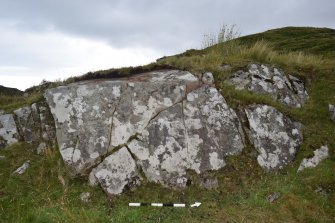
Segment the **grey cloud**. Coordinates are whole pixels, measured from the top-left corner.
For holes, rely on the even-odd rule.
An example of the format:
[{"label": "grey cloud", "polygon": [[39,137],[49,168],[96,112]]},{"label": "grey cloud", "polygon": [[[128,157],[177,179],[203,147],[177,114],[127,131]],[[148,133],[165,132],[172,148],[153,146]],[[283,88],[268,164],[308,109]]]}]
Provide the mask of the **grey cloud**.
[{"label": "grey cloud", "polygon": [[111,0],[82,1],[76,0],[51,0],[37,0],[27,1],[9,0],[0,2],[0,19],[17,21],[17,29],[42,31],[51,27],[62,32],[85,37],[106,40],[114,47],[129,47],[137,45],[159,49],[163,52],[172,53],[184,48],[200,46],[201,36],[208,31],[216,31],[220,24],[236,24],[240,29],[242,34],[246,34],[263,31],[267,29],[291,25],[308,26],[322,26],[335,27],[335,12],[335,0],[294,0],[271,1],[261,0],[254,1],[230,0],[201,0],[197,1],[191,0],[160,1],[156,0]]}]

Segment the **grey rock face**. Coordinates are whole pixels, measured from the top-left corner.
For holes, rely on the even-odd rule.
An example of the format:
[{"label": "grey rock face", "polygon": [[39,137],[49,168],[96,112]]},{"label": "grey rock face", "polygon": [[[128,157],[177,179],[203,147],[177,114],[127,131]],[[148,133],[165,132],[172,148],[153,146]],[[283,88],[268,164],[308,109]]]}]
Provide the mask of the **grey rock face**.
[{"label": "grey rock face", "polygon": [[17,120],[19,132],[20,132],[24,141],[28,143],[37,142],[42,140],[46,142],[52,141],[53,138],[55,138],[55,131],[52,120],[50,117],[49,111],[44,107],[35,103],[30,106],[26,106],[18,109],[14,111]]},{"label": "grey rock face", "polygon": [[104,190],[109,194],[113,195],[121,193],[126,185],[130,184],[138,178],[138,171],[135,162],[128,151],[126,147],[122,147],[122,148],[106,158],[98,167],[93,169],[89,177],[89,181],[91,185],[95,185],[99,183]]},{"label": "grey rock face", "polygon": [[[229,108],[225,100],[215,88],[211,87],[211,80],[202,86],[202,82],[189,72],[171,70],[152,72],[138,75],[125,79],[82,82],[47,90],[45,96],[55,120],[56,124],[57,139],[62,156],[65,161],[72,169],[75,174],[86,174],[93,167],[99,164],[90,174],[91,182],[105,184],[105,180],[97,175],[97,170],[115,181],[118,176],[112,173],[107,158],[100,164],[104,157],[114,157],[115,151],[128,151],[121,147],[127,146],[132,154],[129,159],[135,160],[149,181],[158,182],[167,186],[187,186],[186,170],[191,169],[198,173],[222,168],[225,164],[224,158],[229,155],[237,154],[241,152],[244,146],[241,126],[235,112]],[[128,183],[107,190],[108,186],[103,186],[108,193],[115,194],[119,193],[125,185],[129,186],[131,179]],[[137,179],[136,174],[129,175]]]},{"label": "grey rock face", "polygon": [[303,159],[299,167],[297,172],[299,172],[305,169],[306,168],[313,168],[320,164],[319,163],[327,158],[328,158],[328,146],[321,146],[321,148],[314,151],[314,156],[310,158],[307,158]]},{"label": "grey rock face", "polygon": [[234,85],[236,89],[241,90],[243,89],[251,91],[262,94],[269,95],[274,99],[278,101],[291,107],[295,107],[300,108],[307,101],[309,97],[304,84],[301,80],[291,75],[287,75],[280,69],[264,65],[251,64],[247,67],[247,71],[238,71],[230,77],[229,82]]},{"label": "grey rock face", "polygon": [[97,83],[93,82],[82,84],[77,84],[48,90],[45,95],[46,99],[49,104],[56,123],[58,143],[64,160],[71,166],[76,173],[86,173],[84,171],[100,161],[100,157],[113,150],[113,148],[126,143],[132,137],[140,133],[148,125],[149,121],[161,111],[181,100],[186,91],[186,85],[182,78],[186,80],[190,79],[191,83],[198,84],[198,80],[191,74],[187,72],[175,72],[150,73],[145,76],[140,75],[131,80],[105,81]]},{"label": "grey rock face", "polygon": [[18,142],[18,133],[15,121],[14,120],[13,115],[9,114],[5,114],[7,115],[0,115],[0,149],[5,147],[8,145]]},{"label": "grey rock face", "polygon": [[331,120],[335,122],[335,106],[330,104],[329,103],[329,108],[330,116]]},{"label": "grey rock face", "polygon": [[201,87],[187,94],[186,99],[164,111],[155,117],[143,131],[142,136],[140,140],[134,140],[129,143],[129,148],[138,160],[146,176],[150,181],[157,182],[167,186],[185,187],[187,182],[186,169],[194,170],[198,174],[211,170],[217,170],[225,166],[225,162],[224,158],[229,155],[237,154],[241,152],[244,146],[241,134],[239,130],[235,112],[228,107],[224,99],[215,88],[209,87]]},{"label": "grey rock face", "polygon": [[260,166],[267,170],[281,169],[289,163],[295,158],[295,155],[302,142],[302,131],[301,133],[302,126],[300,123],[294,122],[274,108],[266,105],[256,105],[248,107],[245,111],[250,125],[250,136],[251,140],[259,154],[257,160]]}]

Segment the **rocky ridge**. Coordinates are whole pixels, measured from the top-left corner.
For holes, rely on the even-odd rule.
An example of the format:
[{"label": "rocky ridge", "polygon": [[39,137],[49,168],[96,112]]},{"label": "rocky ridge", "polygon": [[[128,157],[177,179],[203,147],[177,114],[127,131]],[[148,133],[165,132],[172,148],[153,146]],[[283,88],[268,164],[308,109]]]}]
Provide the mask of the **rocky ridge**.
[{"label": "rocky ridge", "polygon": [[[50,110],[41,102],[15,110],[13,114],[0,114],[0,141],[4,146],[22,140],[28,143],[40,143],[37,149],[37,154],[42,154],[55,136],[63,159],[74,175],[87,175],[91,185],[99,185],[109,194],[120,194],[124,189],[137,186],[144,180],[159,183],[167,187],[184,187],[188,184],[189,178],[187,171],[191,170],[201,176],[225,167],[227,156],[238,155],[244,150],[246,140],[250,141],[258,153],[257,161],[262,168],[268,171],[280,169],[292,162],[302,142],[302,124],[294,121],[271,106],[263,105],[249,105],[237,113],[229,106],[224,98],[215,87],[213,75],[208,72],[201,75],[194,75],[187,71],[171,70],[160,70],[117,79],[84,81],[46,90],[44,96]],[[291,107],[300,107],[309,98],[303,82],[292,76],[287,77],[281,70],[270,66],[253,64],[248,66],[249,74],[243,73],[252,81],[247,84],[236,73],[232,75],[231,83],[243,86],[262,94],[271,92],[272,97]],[[215,177],[201,180],[201,186],[207,188],[217,188],[217,181]],[[263,80],[254,81],[255,77]],[[12,141],[5,141],[10,136]],[[4,119],[12,120],[4,123]]]}]

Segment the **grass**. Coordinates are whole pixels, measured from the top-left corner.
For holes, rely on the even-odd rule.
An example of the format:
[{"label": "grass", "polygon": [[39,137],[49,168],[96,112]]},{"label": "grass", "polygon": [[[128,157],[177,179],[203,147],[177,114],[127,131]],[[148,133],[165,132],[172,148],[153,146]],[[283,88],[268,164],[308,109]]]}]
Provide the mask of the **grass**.
[{"label": "grass", "polygon": [[[296,163],[279,173],[264,173],[250,157],[246,154],[239,157],[229,157],[228,166],[216,174],[220,183],[220,188],[213,190],[200,189],[196,184],[198,178],[191,173],[194,184],[185,190],[173,190],[164,188],[156,184],[145,182],[137,189],[133,191],[127,191],[119,197],[107,198],[100,188],[92,188],[87,185],[87,181],[69,176],[56,148],[50,149],[46,155],[42,157],[34,154],[33,150],[36,146],[20,143],[0,151],[0,155],[6,155],[6,160],[0,160],[1,173],[0,178],[0,222],[186,222],[290,222],[332,222],[335,218],[334,208],[335,164],[334,159],[329,159],[316,168],[296,174],[297,167]],[[142,207],[136,208],[128,207],[128,202],[181,202],[192,203],[196,201],[203,202],[199,209],[185,208],[186,209]],[[32,166],[21,176],[13,176],[12,172],[29,158]],[[89,204],[84,204],[79,200],[80,193],[88,191],[93,195]],[[266,197],[275,192],[280,192],[281,196],[278,201],[271,204],[266,201]],[[65,180],[65,186],[59,181],[60,176]],[[322,188],[322,192],[316,192],[318,188]]]},{"label": "grass", "polygon": [[[276,173],[265,173],[256,163],[256,155],[250,144],[244,151],[242,155],[228,158],[226,167],[219,171],[210,174],[218,177],[220,187],[214,190],[206,190],[198,187],[198,177],[190,171],[192,184],[184,190],[176,190],[164,188],[156,184],[145,182],[135,190],[126,192],[120,196],[108,198],[99,187],[89,187],[86,180],[70,176],[60,156],[57,148],[50,148],[45,156],[34,155],[34,149],[38,146],[21,143],[0,150],[0,156],[7,157],[0,160],[0,222],[182,222],[186,223],[201,222],[335,222],[335,124],[329,120],[328,103],[335,104],[335,64],[331,48],[321,50],[320,45],[331,45],[328,40],[333,38],[331,30],[325,29],[324,38],[319,38],[320,44],[315,44],[319,30],[298,28],[298,33],[291,33],[294,28],[286,28],[281,31],[276,30],[246,38],[241,38],[212,46],[203,50],[191,50],[179,55],[162,58],[153,64],[137,68],[124,68],[120,70],[107,70],[68,79],[64,83],[101,78],[119,77],[155,69],[176,68],[191,71],[195,73],[210,71],[214,74],[217,86],[231,107],[236,109],[253,103],[270,104],[293,119],[304,124],[304,142],[294,162],[283,170]],[[264,95],[259,95],[244,91],[238,91],[225,82],[230,73],[239,69],[252,62],[272,64],[305,80],[310,99],[301,109],[289,108]],[[34,87],[28,98],[0,96],[0,107],[5,107],[6,111],[10,111],[21,106],[40,100],[44,88]],[[314,150],[326,144],[330,147],[330,157],[315,168],[296,173],[302,159],[313,155]],[[151,207],[129,208],[127,202],[181,202],[192,203],[196,201],[203,202],[199,209],[155,208]],[[10,174],[27,159],[31,160],[31,166],[23,176],[14,176]],[[302,41],[316,46],[312,49],[298,44],[296,48],[282,41],[289,35],[293,35],[293,42]],[[84,204],[79,200],[80,193],[90,191],[93,197],[88,204]],[[278,191],[282,195],[278,200],[271,204],[266,201],[266,196]],[[220,66],[228,63],[232,68],[223,71]],[[63,83],[58,83],[50,86],[56,86]]]}]

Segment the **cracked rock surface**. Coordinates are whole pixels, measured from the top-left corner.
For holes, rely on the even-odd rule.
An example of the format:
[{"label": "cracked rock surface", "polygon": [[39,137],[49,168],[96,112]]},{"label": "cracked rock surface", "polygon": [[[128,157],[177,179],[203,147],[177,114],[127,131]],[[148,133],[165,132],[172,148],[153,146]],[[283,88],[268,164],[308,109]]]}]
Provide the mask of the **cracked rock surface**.
[{"label": "cracked rock surface", "polygon": [[189,72],[174,70],[165,70],[146,73],[118,79],[82,82],[47,90],[44,95],[54,117],[56,128],[57,139],[62,157],[76,174],[88,174],[91,170],[90,179],[92,184],[100,184],[108,194],[119,194],[127,185],[132,184],[134,180],[139,178],[137,170],[141,169],[148,180],[161,183],[162,185],[184,187],[187,181],[186,170],[191,169],[198,173],[219,169],[225,166],[225,156],[239,154],[244,147],[242,130],[241,125],[234,111],[230,109],[223,97],[212,85],[209,74],[203,82]]},{"label": "cracked rock surface", "polygon": [[303,138],[302,133],[302,123],[294,122],[283,114],[271,106],[263,105],[253,105],[245,109],[250,128],[249,135],[250,140],[254,145],[258,153],[257,161],[262,168],[269,170],[281,169],[288,164],[294,159],[298,149],[302,143]]},{"label": "cracked rock surface", "polygon": [[250,64],[246,69],[246,71],[241,70],[234,73],[230,78],[228,82],[235,86],[236,89],[241,90],[246,90],[254,92],[261,94],[270,95],[274,99],[288,106],[293,107],[300,108],[309,98],[308,94],[305,88],[304,82],[297,78],[291,75],[286,75],[283,70],[271,66],[254,64]]},{"label": "cracked rock surface", "polygon": [[3,114],[5,115],[0,115],[0,149],[12,144],[18,142],[18,137],[19,137],[15,121],[12,114]]}]

